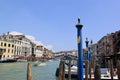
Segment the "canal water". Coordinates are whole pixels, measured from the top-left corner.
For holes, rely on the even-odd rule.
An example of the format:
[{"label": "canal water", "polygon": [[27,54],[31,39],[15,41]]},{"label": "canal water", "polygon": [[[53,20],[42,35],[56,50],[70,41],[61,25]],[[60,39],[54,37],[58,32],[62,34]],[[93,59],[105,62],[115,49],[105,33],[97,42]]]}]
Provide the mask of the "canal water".
[{"label": "canal water", "polygon": [[[28,80],[26,79],[27,71],[27,63],[22,63],[19,62],[15,63],[0,63],[0,80]],[[56,61],[47,61],[45,66],[36,66],[38,67],[33,66],[33,62],[32,64],[32,68],[33,80],[58,80],[55,75],[56,69],[59,65],[59,61],[55,60]]]}]

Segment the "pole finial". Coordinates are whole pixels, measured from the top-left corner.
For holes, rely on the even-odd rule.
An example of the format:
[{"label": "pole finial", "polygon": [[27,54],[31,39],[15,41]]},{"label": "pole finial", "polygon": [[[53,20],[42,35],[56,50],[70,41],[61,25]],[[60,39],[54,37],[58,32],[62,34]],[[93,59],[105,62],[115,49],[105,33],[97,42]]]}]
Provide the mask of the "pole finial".
[{"label": "pole finial", "polygon": [[78,23],[80,23],[80,18],[78,16]]},{"label": "pole finial", "polygon": [[86,41],[88,41],[88,38],[86,36]]},{"label": "pole finial", "polygon": [[92,39],[91,41],[91,45],[93,43]]}]

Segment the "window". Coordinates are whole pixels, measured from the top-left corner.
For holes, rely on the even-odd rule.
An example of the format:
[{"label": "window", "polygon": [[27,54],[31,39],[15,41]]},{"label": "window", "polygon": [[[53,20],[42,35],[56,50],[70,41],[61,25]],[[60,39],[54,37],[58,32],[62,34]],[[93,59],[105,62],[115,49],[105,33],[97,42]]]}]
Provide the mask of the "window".
[{"label": "window", "polygon": [[103,47],[105,45],[104,41],[103,43]]},{"label": "window", "polygon": [[13,54],[13,49],[12,52]]},{"label": "window", "polygon": [[15,45],[12,45],[12,49],[14,46]]},{"label": "window", "polygon": [[3,58],[5,58],[5,55],[3,55]]},{"label": "window", "polygon": [[8,44],[8,47],[10,47],[10,44]]},{"label": "window", "polygon": [[118,33],[117,35],[119,38],[120,34],[120,33]]},{"label": "window", "polygon": [[115,38],[114,34],[112,37]]},{"label": "window", "polygon": [[4,47],[6,47],[6,43],[4,43]]},{"label": "window", "polygon": [[6,49],[4,49],[4,52],[6,52]]}]

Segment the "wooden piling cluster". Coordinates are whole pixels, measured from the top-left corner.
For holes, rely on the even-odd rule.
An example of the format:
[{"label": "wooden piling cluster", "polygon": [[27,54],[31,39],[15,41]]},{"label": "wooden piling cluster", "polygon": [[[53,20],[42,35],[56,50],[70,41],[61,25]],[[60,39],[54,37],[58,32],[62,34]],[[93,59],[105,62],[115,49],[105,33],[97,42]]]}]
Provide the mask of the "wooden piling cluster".
[{"label": "wooden piling cluster", "polygon": [[[65,80],[65,60],[63,60],[61,59],[59,66],[59,73],[58,80]],[[89,63],[86,59],[85,64],[85,80],[92,80],[91,77],[91,63]],[[94,72],[94,80],[101,80],[101,76],[100,65],[96,64]],[[31,63],[28,63],[27,68],[27,80],[33,80],[32,73],[32,68]],[[68,71],[68,80],[71,80],[71,60],[69,60]],[[118,61],[117,70],[118,80],[120,80],[120,61]],[[113,65],[111,61],[110,63],[111,65],[110,70],[111,76],[111,80],[113,80],[114,73],[113,70]],[[88,67],[89,65],[89,69]],[[88,76],[89,74],[89,78]]]},{"label": "wooden piling cluster", "polygon": [[[59,66],[59,73],[58,80],[64,80],[65,78],[65,61],[61,59]],[[69,60],[68,71],[68,80],[71,80],[71,60]]]}]

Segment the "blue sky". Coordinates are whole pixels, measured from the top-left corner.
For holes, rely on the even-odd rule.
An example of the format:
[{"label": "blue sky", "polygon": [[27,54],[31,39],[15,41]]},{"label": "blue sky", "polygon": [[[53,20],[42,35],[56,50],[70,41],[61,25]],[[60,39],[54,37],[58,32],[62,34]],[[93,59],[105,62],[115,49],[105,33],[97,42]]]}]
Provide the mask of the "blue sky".
[{"label": "blue sky", "polygon": [[34,36],[37,41],[39,41],[45,45],[47,45],[52,46],[52,50],[54,51],[67,50],[77,49],[77,42],[76,38],[77,30],[75,26],[77,23],[77,19],[79,16],[81,20],[81,24],[83,24],[82,32],[83,46],[84,48],[85,46],[85,39],[87,36],[89,40],[93,40],[93,43],[95,43],[105,35],[108,33],[111,33],[120,30],[120,1],[118,0],[0,0],[0,34],[7,33],[8,31],[11,32],[15,31],[18,32],[28,35]]}]

